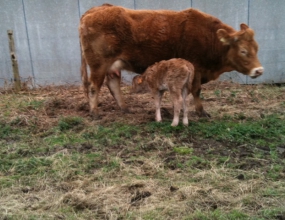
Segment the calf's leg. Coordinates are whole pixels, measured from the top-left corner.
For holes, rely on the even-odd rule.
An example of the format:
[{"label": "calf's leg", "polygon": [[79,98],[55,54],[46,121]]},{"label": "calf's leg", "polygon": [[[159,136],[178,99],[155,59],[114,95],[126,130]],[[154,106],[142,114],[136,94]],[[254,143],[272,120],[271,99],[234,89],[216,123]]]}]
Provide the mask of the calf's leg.
[{"label": "calf's leg", "polygon": [[183,99],[183,125],[188,126],[188,122],[189,124],[188,119],[188,90],[185,88],[184,87],[182,95]]},{"label": "calf's leg", "polygon": [[179,122],[179,115],[180,113],[183,100],[182,95],[180,94],[173,93],[175,94],[171,94],[172,100],[173,100],[174,110],[174,116],[171,126],[177,126]]},{"label": "calf's leg", "polygon": [[161,122],[162,121],[161,114],[161,100],[164,92],[162,91],[158,91],[154,90],[156,91],[152,91],[154,99],[155,106],[156,110],[155,115],[155,119],[157,122]]}]

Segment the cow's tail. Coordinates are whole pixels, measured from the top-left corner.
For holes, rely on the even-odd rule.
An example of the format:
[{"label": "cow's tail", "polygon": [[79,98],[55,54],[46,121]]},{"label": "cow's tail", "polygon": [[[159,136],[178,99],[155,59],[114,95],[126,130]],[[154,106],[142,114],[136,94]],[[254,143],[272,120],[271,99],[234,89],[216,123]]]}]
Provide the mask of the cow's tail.
[{"label": "cow's tail", "polygon": [[[87,98],[88,96],[88,91],[89,83],[87,69],[87,63],[83,52],[82,50],[81,57],[81,77],[83,85],[83,89],[84,93],[86,96]],[[82,49],[82,44],[81,46],[81,51]]]}]

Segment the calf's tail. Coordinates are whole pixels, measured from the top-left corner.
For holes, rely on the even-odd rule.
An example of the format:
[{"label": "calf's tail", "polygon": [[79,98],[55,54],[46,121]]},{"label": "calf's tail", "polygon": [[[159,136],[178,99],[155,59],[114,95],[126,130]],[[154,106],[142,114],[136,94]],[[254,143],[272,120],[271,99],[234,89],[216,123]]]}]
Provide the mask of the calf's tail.
[{"label": "calf's tail", "polygon": [[192,90],[193,83],[195,75],[195,70],[193,65],[191,64],[190,64],[187,66],[189,74],[188,78],[188,82],[189,88],[192,88],[189,90]]}]

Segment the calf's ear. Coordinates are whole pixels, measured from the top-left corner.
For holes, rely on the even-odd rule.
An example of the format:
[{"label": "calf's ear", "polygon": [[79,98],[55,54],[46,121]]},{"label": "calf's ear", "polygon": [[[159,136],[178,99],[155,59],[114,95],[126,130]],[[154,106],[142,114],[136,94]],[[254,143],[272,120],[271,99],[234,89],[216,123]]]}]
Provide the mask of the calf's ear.
[{"label": "calf's ear", "polygon": [[220,29],[217,31],[217,35],[219,39],[224,45],[228,45],[230,44],[230,40],[231,38],[229,34],[228,34],[226,30],[222,29]]},{"label": "calf's ear", "polygon": [[140,76],[137,80],[138,84],[141,84],[142,82],[142,78]]},{"label": "calf's ear", "polygon": [[143,76],[138,75],[133,78],[133,83],[136,83],[138,85],[142,83],[143,82],[142,77]]}]

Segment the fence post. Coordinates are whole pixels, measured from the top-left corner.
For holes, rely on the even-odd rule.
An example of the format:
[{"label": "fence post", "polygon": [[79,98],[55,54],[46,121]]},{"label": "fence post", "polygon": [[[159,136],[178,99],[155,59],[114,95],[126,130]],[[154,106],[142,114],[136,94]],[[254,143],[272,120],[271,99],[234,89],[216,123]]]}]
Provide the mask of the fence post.
[{"label": "fence post", "polygon": [[13,35],[13,31],[11,30],[7,30],[9,41],[10,55],[12,63],[13,74],[14,80],[14,87],[16,91],[19,91],[21,88],[21,82],[19,72],[18,64],[15,51],[15,47]]}]

